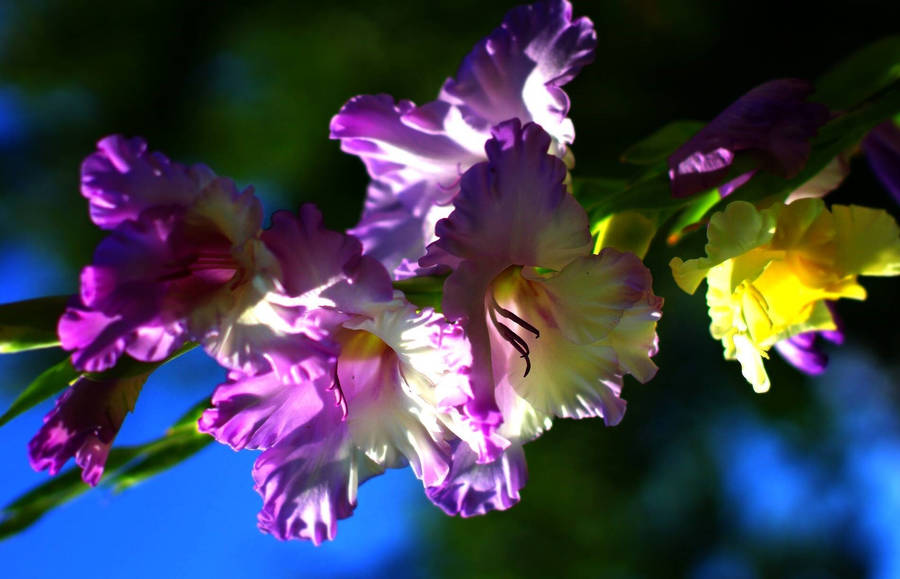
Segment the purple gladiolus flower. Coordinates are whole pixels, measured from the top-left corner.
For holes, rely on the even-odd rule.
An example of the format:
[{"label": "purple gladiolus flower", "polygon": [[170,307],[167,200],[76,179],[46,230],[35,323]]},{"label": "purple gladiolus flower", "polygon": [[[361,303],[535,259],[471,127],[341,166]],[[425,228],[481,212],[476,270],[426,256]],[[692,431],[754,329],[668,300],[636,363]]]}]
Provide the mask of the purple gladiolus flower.
[{"label": "purple gladiolus flower", "polygon": [[488,161],[474,166],[464,176],[450,216],[436,224],[437,241],[430,245],[420,265],[453,264],[454,270],[444,284],[443,311],[448,318],[460,323],[472,345],[472,396],[461,410],[478,427],[507,441],[505,445],[488,445],[480,455],[471,454],[474,449],[458,446],[454,454],[452,471],[445,482],[427,490],[430,497],[446,511],[470,515],[513,505],[525,480],[524,456],[519,447],[551,427],[553,417],[581,418],[602,417],[609,426],[620,422],[626,405],[620,397],[623,377],[628,372],[644,383],[655,375],[656,367],[650,359],[657,351],[656,325],[663,301],[652,293],[650,273],[635,255],[608,249],[592,256],[587,214],[565,188],[566,166],[548,151],[551,137],[536,124],[522,125],[516,120],[498,124],[486,146]]},{"label": "purple gladiolus flower", "polygon": [[156,153],[148,153],[144,141],[109,137],[100,141],[98,152],[88,157],[83,166],[83,192],[90,200],[93,220],[111,232],[96,249],[93,264],[82,270],[80,295],[62,316],[58,329],[63,348],[73,351],[72,362],[78,370],[101,371],[112,366],[124,351],[142,362],[162,360],[187,339],[198,341],[225,366],[246,371],[266,366],[253,344],[280,327],[290,328],[288,308],[277,310],[286,320],[279,324],[270,299],[276,299],[281,291],[279,265],[261,239],[262,209],[251,188],[239,191],[231,180],[216,177],[207,168],[186,169]]},{"label": "purple gladiolus flower", "polygon": [[[791,178],[797,175],[806,163],[811,149],[810,141],[830,116],[825,106],[805,100],[812,92],[812,86],[804,80],[782,79],[765,83],[753,89],[738,99],[671,155],[668,161],[672,192],[675,197],[684,197],[717,187],[723,197],[747,182],[757,170],[764,170],[784,178]],[[752,169],[723,184],[737,156],[744,156],[752,161]]]},{"label": "purple gladiolus flower", "polygon": [[51,475],[56,475],[68,459],[74,457],[78,466],[82,469],[82,479],[93,487],[101,478],[109,451],[127,413],[132,410],[147,375],[135,377],[97,381],[84,377],[80,378],[61,395],[54,409],[44,417],[44,424],[28,445],[29,459],[34,470],[48,469]]},{"label": "purple gladiolus flower", "polygon": [[426,245],[434,240],[434,223],[451,212],[448,204],[458,192],[461,175],[474,164],[484,160],[484,147],[493,125],[512,118],[537,122],[552,136],[552,151],[560,157],[566,157],[575,132],[568,117],[569,99],[561,87],[574,78],[583,66],[593,61],[596,37],[591,21],[584,17],[573,20],[571,4],[565,0],[551,0],[510,10],[499,27],[475,46],[463,61],[455,77],[446,81],[436,101],[420,106],[405,100],[396,102],[389,95],[359,96],[349,100],[331,122],[331,138],[340,139],[343,150],[361,157],[372,179],[361,221],[351,232],[362,240],[366,253],[380,259],[396,278],[407,277],[417,272],[416,260],[424,254]]},{"label": "purple gladiolus flower", "polygon": [[455,348],[446,344],[456,330],[428,309],[416,315],[414,306],[400,303],[373,318],[360,318],[342,326],[334,336],[340,347],[331,381],[315,383],[301,382],[290,386],[295,420],[301,413],[307,420],[262,453],[253,469],[257,491],[263,496],[263,507],[259,515],[259,528],[281,539],[302,538],[318,543],[335,538],[337,520],[350,516],[355,508],[358,485],[390,468],[410,466],[426,487],[438,486],[446,479],[451,467],[451,443],[469,447],[477,436],[458,416],[448,412],[466,392],[456,387],[467,378],[467,366],[448,364],[445,355],[447,350],[465,354],[468,348]]},{"label": "purple gladiolus flower", "polygon": [[900,204],[900,127],[893,121],[887,121],[872,129],[863,141],[862,146],[872,170],[887,190],[892,194],[896,201]]},{"label": "purple gladiolus flower", "polygon": [[297,308],[291,322],[297,333],[285,333],[257,345],[270,364],[265,370],[253,373],[234,371],[213,395],[212,406],[200,419],[199,428],[236,449],[264,449],[252,472],[264,504],[259,516],[259,528],[281,539],[302,538],[317,543],[335,538],[337,520],[350,516],[355,508],[358,485],[388,468],[410,465],[426,487],[440,485],[450,471],[451,443],[477,449],[485,444],[455,409],[472,396],[468,380],[471,353],[460,327],[450,324],[429,309],[419,310],[393,291],[388,272],[373,258],[361,255],[362,246],[354,237],[326,230],[317,211],[306,205],[297,217],[283,211],[275,214],[272,228],[262,235],[283,271],[281,305]]}]

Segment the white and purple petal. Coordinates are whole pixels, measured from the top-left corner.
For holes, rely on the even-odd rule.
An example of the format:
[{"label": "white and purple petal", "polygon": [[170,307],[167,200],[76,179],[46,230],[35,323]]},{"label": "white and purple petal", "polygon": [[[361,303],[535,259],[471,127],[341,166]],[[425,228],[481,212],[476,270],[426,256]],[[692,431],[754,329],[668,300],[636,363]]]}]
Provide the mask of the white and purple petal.
[{"label": "white and purple petal", "polygon": [[568,117],[569,98],[560,87],[571,80],[583,66],[593,60],[597,37],[588,18],[572,19],[571,6],[566,0],[554,0],[512,9],[496,31],[473,48],[459,69],[456,77],[446,80],[438,100],[418,107],[409,101],[395,102],[389,95],[359,96],[349,100],[331,122],[331,138],[341,139],[343,151],[360,156],[372,179],[361,223],[350,231],[361,238],[367,253],[379,259],[398,279],[421,272],[414,265],[435,238],[433,225],[448,212],[442,209],[459,192],[459,177],[474,164],[484,159],[483,146],[490,137],[491,126],[512,118],[540,123],[555,138],[548,146],[554,154],[568,158],[566,146],[574,140],[574,130]]},{"label": "white and purple petal", "polygon": [[469,123],[486,131],[492,126],[512,118],[525,122],[533,121],[539,124],[560,144],[570,144],[574,139],[574,128],[567,117],[570,101],[561,87],[573,79],[583,67],[593,61],[597,40],[592,22],[586,16],[572,20],[572,5],[566,0],[549,0],[514,8],[508,12],[500,26],[478,43],[465,58],[455,77],[446,81],[439,98],[460,107]]},{"label": "white and purple petal", "polygon": [[256,490],[263,497],[263,506],[258,516],[259,529],[281,540],[298,538],[308,540],[317,545],[336,536],[338,520],[351,516],[356,506],[358,485],[383,471],[352,447],[346,424],[333,412],[326,412],[292,437],[263,452],[254,464],[253,475]]},{"label": "white and purple petal", "polygon": [[512,444],[495,460],[486,464],[478,464],[478,456],[466,445],[461,443],[455,448],[450,474],[442,484],[426,488],[427,497],[448,515],[459,515],[466,517],[481,515],[494,510],[505,510],[516,504],[520,498],[520,492],[527,480],[527,470],[524,452],[521,444]]},{"label": "white and purple petal", "polygon": [[329,351],[326,346],[300,334],[285,338],[278,344],[282,351],[276,352],[269,348],[264,351],[274,370],[254,375],[245,375],[239,372],[230,372],[227,382],[217,387],[211,399],[212,408],[205,411],[198,422],[199,431],[210,433],[215,439],[236,449],[264,449],[272,447],[296,430],[302,428],[317,416],[327,404],[335,405],[335,395],[327,390],[334,386],[336,351]]},{"label": "white and purple petal", "polygon": [[346,314],[366,312],[374,304],[393,301],[393,289],[389,275],[377,261],[367,256],[363,256],[360,242],[352,236],[328,230],[323,226],[321,213],[312,204],[301,207],[298,216],[281,210],[272,216],[272,226],[262,234],[263,243],[279,262],[282,274],[280,295],[270,298],[285,307],[301,307],[305,311],[313,313],[322,308]]},{"label": "white and purple petal", "polygon": [[493,129],[493,138],[484,146],[489,160],[472,167],[463,177],[460,194],[453,201],[454,210],[449,217],[438,222],[436,229],[439,239],[428,248],[428,254],[418,262],[424,267],[440,265],[446,255],[481,263],[495,262],[510,265],[530,265],[559,270],[574,258],[590,252],[590,238],[587,213],[568,192],[564,183],[567,172],[565,165],[557,158],[547,154],[551,138],[541,127],[533,123],[522,126],[518,120],[502,123]]},{"label": "white and purple petal", "polygon": [[[358,96],[349,100],[331,121],[331,138],[340,139],[342,151],[360,156],[372,178],[388,186],[390,200],[399,199],[415,214],[421,214],[433,203],[450,201],[457,187],[459,177],[467,167],[483,158],[482,148],[488,133],[474,131],[463,122],[457,110],[445,103],[435,102],[418,108],[411,101],[403,100],[395,103],[388,94]],[[381,208],[387,200],[377,192],[368,199]]]}]

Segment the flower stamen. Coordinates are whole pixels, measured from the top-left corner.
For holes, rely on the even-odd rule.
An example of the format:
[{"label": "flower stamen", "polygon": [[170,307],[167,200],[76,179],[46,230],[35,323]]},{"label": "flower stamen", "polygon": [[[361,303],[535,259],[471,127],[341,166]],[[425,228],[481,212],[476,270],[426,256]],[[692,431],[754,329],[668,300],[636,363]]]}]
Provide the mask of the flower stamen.
[{"label": "flower stamen", "polygon": [[502,338],[508,342],[520,353],[522,358],[525,359],[526,367],[523,377],[527,377],[531,368],[530,357],[530,348],[525,340],[506,325],[498,321],[496,314],[500,314],[503,317],[512,321],[534,334],[535,338],[539,338],[539,330],[512,312],[501,307],[492,294],[490,306],[488,310],[492,323]]},{"label": "flower stamen", "polygon": [[337,371],[335,369],[334,380],[327,388],[327,390],[332,391],[335,397],[335,406],[340,406],[342,413],[341,421],[346,421],[348,414],[348,406],[347,401],[341,386]]}]

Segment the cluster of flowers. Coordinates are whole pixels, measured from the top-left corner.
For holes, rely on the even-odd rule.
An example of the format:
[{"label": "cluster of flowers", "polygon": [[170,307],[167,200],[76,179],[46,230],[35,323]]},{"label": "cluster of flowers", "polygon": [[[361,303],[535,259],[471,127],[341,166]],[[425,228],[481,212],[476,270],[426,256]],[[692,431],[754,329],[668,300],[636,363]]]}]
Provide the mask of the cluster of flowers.
[{"label": "cluster of flowers", "polygon": [[[187,341],[197,342],[229,372],[198,427],[234,449],[262,449],[252,474],[263,500],[259,528],[282,539],[300,537],[317,543],[335,536],[337,520],[353,513],[359,484],[391,467],[411,466],[430,499],[448,513],[469,516],[514,505],[527,476],[522,445],[549,429],[554,417],[598,417],[616,425],[626,408],[620,394],[625,373],[646,382],[655,374],[656,328],[663,301],[652,294],[650,273],[636,256],[610,249],[593,256],[587,214],[567,190],[569,149],[574,135],[562,86],[593,58],[596,37],[589,19],[573,19],[569,3],[558,0],[512,10],[498,29],[476,47],[436,101],[420,107],[382,95],[352,98],[332,120],[332,136],[364,161],[373,179],[363,220],[346,235],[323,228],[320,212],[307,204],[296,214],[276,211],[267,230],[257,198],[203,166],[186,167],[148,150],[143,140],[108,136],[82,166],[82,189],[95,224],[109,232],[81,277],[81,291],[58,323],[61,342],[78,370],[98,372],[112,367],[123,353],[142,361],[161,361]],[[88,374],[64,393],[29,446],[33,466],[55,472],[73,455],[90,485],[98,483],[113,439],[139,389],[129,380],[94,381]],[[447,273],[441,314],[411,305],[391,280],[433,272]]]},{"label": "cluster of flowers", "polygon": [[[359,484],[387,469],[410,465],[432,501],[449,514],[474,515],[515,505],[527,477],[523,445],[550,429],[553,419],[599,417],[609,426],[621,421],[626,403],[620,396],[626,373],[644,383],[653,377],[662,300],[652,292],[650,272],[636,255],[607,247],[593,254],[588,216],[569,191],[574,134],[564,85],[595,57],[596,35],[588,18],[573,19],[568,1],[551,0],[510,10],[500,27],[475,46],[434,102],[419,106],[384,95],[354,97],[332,119],[331,133],[345,151],[361,157],[372,179],[362,219],[347,233],[328,231],[314,206],[274,214],[266,230],[259,200],[204,166],[185,167],[149,150],[143,140],[107,136],[82,165],[82,186],[94,224],[109,232],[81,276],[81,290],[59,322],[59,336],[76,369],[96,373],[112,367],[123,354],[142,361],[162,361],[187,341],[198,343],[228,371],[197,427],[233,448],[262,450],[252,474],[263,503],[258,526],[280,539],[303,538],[318,543],[335,537],[337,520],[353,514]],[[691,292],[707,277],[713,333],[742,364],[746,378],[760,391],[769,385],[761,361],[770,347],[816,362],[809,332],[834,332],[837,325],[826,300],[864,296],[855,276],[899,273],[900,245],[896,224],[885,213],[856,207],[827,209],[819,199],[761,209],[738,201],[710,220],[708,258],[672,263],[678,285]],[[720,185],[736,153],[749,149],[760,160],[759,169],[791,174],[804,164],[812,137],[828,112],[797,95],[807,89],[790,80],[757,88],[672,156],[671,175],[675,195],[688,195]],[[65,392],[29,447],[33,467],[55,473],[73,455],[87,483],[98,483],[113,439],[141,389],[132,378],[97,379],[88,373]],[[441,313],[414,306],[393,285],[394,281],[430,274],[445,275]],[[752,171],[719,188],[724,195],[748,181]]]}]

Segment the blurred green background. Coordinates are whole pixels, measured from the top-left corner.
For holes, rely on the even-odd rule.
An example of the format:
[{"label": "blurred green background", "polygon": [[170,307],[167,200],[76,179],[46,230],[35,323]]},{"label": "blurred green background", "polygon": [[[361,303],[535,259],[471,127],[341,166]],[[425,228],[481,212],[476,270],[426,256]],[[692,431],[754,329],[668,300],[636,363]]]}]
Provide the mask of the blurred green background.
[{"label": "blurred green background", "polygon": [[[454,520],[425,505],[406,531],[416,545],[382,571],[396,576],[811,577],[900,577],[900,454],[897,280],[867,280],[869,302],[840,304],[849,335],[826,376],[808,380],[774,356],[768,365],[774,386],[769,394],[757,395],[741,379],[739,365],[722,361],[721,346],[708,337],[704,297],[684,295],[674,287],[665,264],[673,255],[698,256],[705,239],[695,234],[674,248],[656,242],[646,261],[655,273],[655,292],[665,298],[658,377],[647,385],[625,384],[629,408],[622,425],[607,430],[599,421],[558,421],[551,432],[527,447],[530,475],[520,506],[473,520]],[[0,2],[0,251],[26,246],[34,260],[19,267],[17,276],[68,279],[61,291],[76,292],[78,273],[102,235],[90,222],[78,186],[78,166],[100,137],[110,133],[144,136],[153,148],[183,162],[203,162],[242,185],[254,184],[268,212],[315,201],[332,228],[349,228],[359,215],[367,179],[362,164],[328,139],[328,119],[355,94],[384,92],[420,103],[430,101],[473,44],[497,26],[513,2],[346,1],[315,4],[296,2],[68,1]],[[617,161],[622,150],[672,119],[709,119],[748,89],[769,79],[787,76],[814,79],[851,51],[897,30],[895,20],[886,17],[891,1],[834,5],[760,1],[639,0],[630,2],[582,1],[574,11],[595,21],[599,40],[596,59],[568,88],[576,130],[576,176],[624,176],[628,169]],[[896,209],[860,157],[856,157],[848,180],[832,199]],[[23,356],[15,376],[35,375],[48,354]],[[7,375],[0,385],[4,402],[25,385]],[[195,394],[211,390],[215,378],[193,385]],[[0,432],[6,445],[26,445]]]}]

